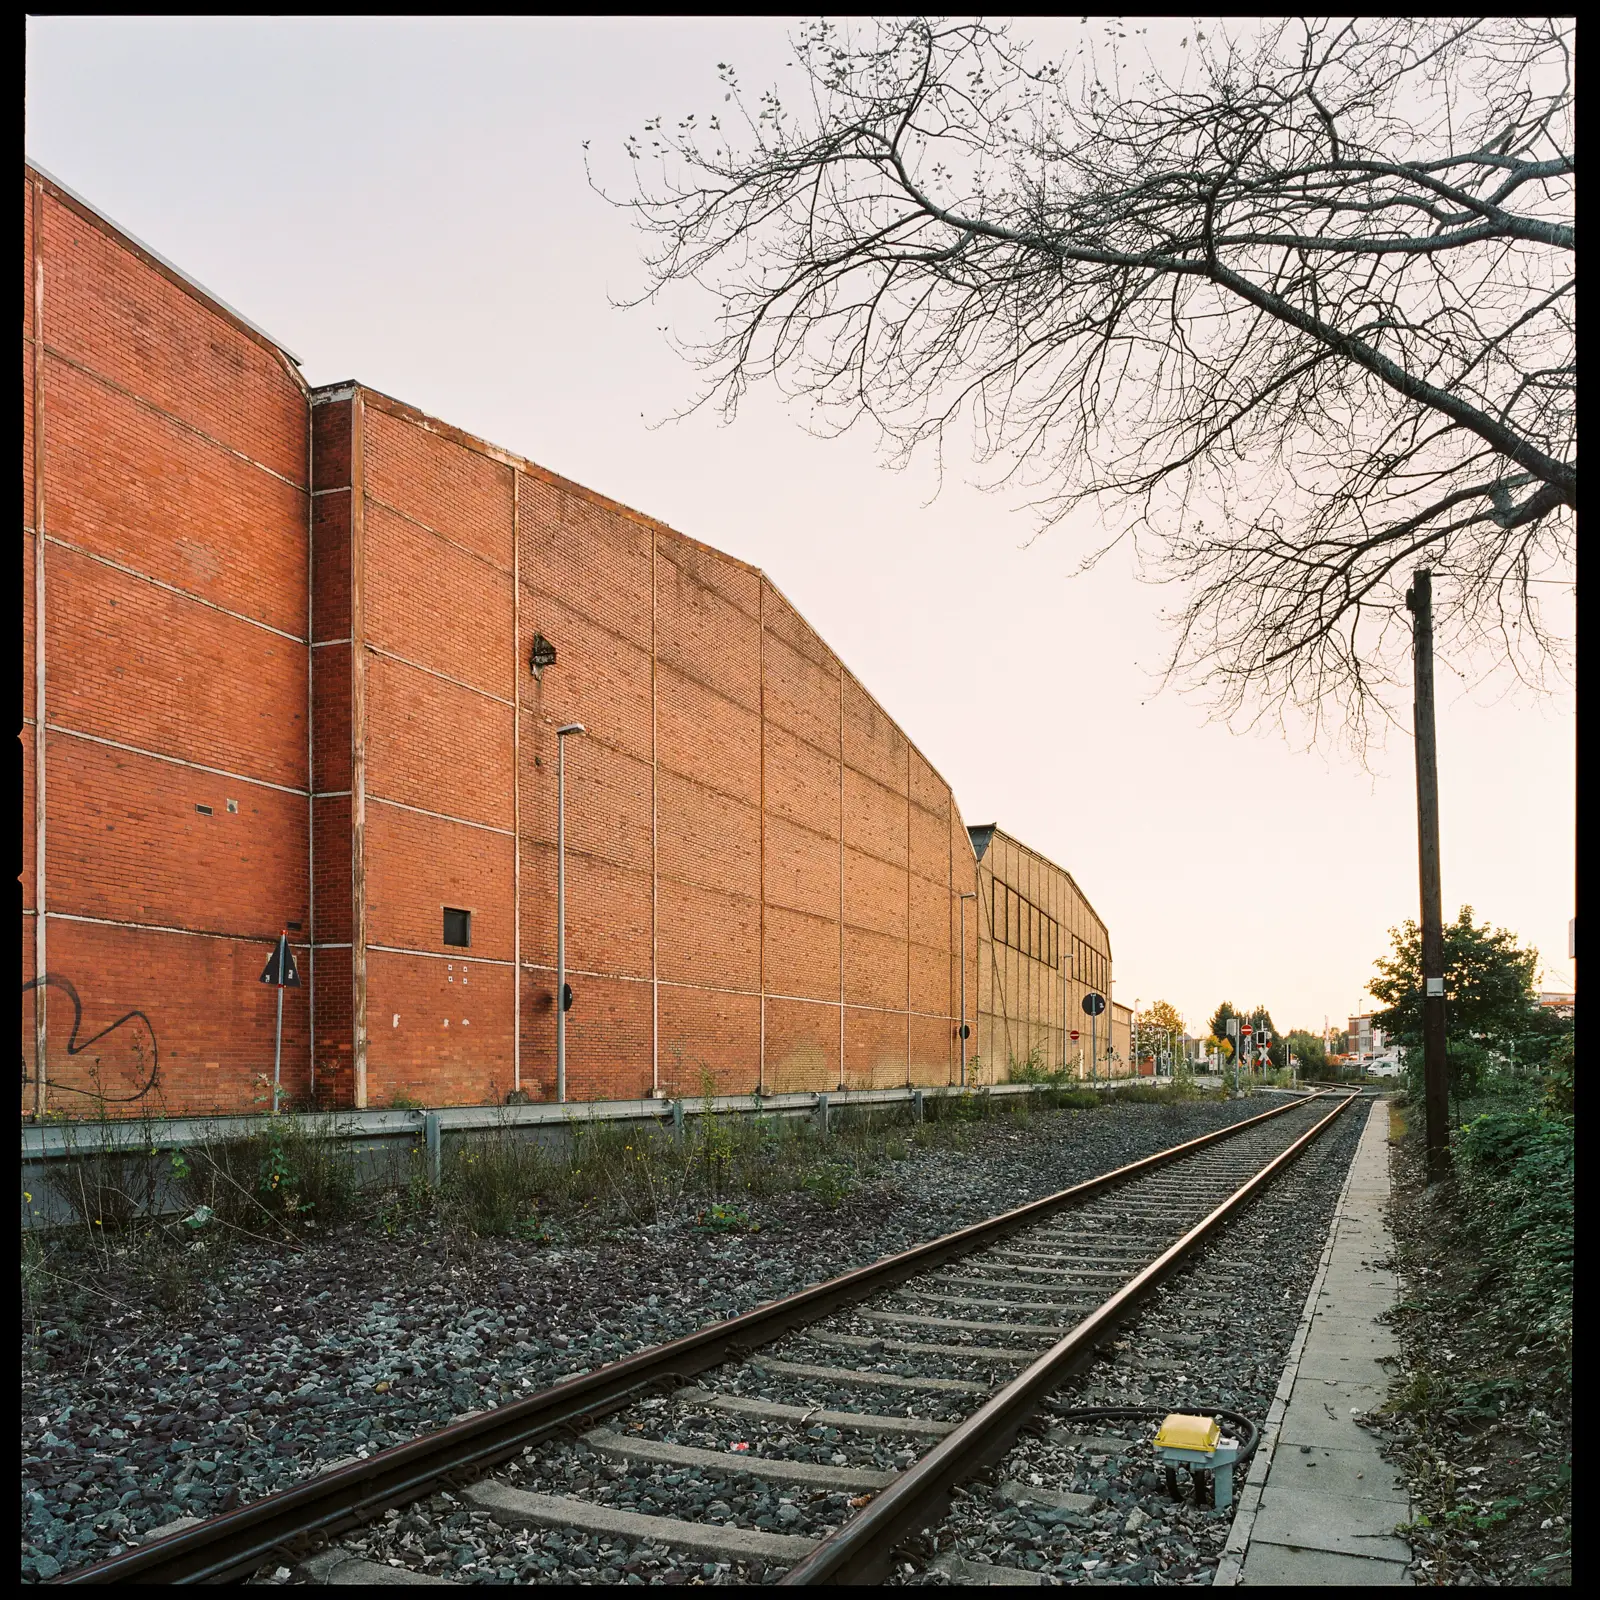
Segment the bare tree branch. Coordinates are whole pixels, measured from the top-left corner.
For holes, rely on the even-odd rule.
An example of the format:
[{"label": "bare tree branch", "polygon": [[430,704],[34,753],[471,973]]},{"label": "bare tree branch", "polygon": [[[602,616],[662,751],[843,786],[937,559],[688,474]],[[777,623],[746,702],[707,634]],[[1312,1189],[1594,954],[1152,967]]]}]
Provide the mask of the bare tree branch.
[{"label": "bare tree branch", "polygon": [[1441,652],[1492,645],[1533,681],[1561,649],[1541,623],[1533,586],[1570,574],[1576,508],[1572,25],[1569,20],[1367,18],[1270,24],[1249,41],[1194,38],[1190,72],[1175,85],[1152,71],[1129,83],[1114,53],[1108,73],[1039,60],[1002,25],[920,19],[880,23],[859,38],[826,21],[804,26],[792,41],[805,92],[797,109],[769,90],[750,103],[726,65],[724,121],[651,122],[627,147],[640,181],[627,206],[647,235],[648,298],[683,282],[715,293],[715,331],[688,349],[709,380],[699,399],[732,414],[751,382],[776,381],[822,432],[870,422],[898,461],[964,427],[995,482],[1026,485],[1048,528],[1087,502],[1103,522],[1087,563],[1130,534],[1147,576],[1180,589],[1169,678],[1202,686],[1226,717],[1302,714],[1363,744],[1405,661],[1404,569],[1424,553],[1437,574]]}]

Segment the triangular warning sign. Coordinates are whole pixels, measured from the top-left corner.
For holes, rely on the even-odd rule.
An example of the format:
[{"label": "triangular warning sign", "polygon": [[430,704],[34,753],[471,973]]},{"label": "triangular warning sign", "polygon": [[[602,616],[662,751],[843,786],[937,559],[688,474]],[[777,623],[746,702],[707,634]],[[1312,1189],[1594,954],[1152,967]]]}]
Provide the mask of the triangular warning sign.
[{"label": "triangular warning sign", "polygon": [[274,947],[260,979],[263,984],[291,987],[300,986],[301,981],[292,951],[287,943],[286,937],[282,937]]}]

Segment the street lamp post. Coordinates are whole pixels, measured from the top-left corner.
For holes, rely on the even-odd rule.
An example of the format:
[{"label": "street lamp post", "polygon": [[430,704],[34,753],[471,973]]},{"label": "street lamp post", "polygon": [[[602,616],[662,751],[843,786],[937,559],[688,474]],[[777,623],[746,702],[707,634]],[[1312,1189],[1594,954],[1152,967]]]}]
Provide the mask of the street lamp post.
[{"label": "street lamp post", "polygon": [[978,897],[975,892],[960,894],[960,922],[961,956],[960,968],[961,980],[960,1013],[960,1085],[966,1087],[968,1029],[966,1005],[965,926],[965,905],[968,900],[974,900]]},{"label": "street lamp post", "polygon": [[583,724],[571,723],[557,728],[558,752],[558,831],[557,912],[557,956],[556,1001],[557,1015],[556,1056],[557,1076],[556,1091],[558,1104],[566,1101],[566,1017],[567,1003],[565,921],[565,900],[564,749],[567,736],[586,734]]}]

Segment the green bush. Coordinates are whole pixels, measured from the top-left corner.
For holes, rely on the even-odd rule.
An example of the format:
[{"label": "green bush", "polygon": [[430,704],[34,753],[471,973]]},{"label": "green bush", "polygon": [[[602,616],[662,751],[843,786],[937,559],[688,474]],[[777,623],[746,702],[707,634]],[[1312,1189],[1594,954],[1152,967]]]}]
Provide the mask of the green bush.
[{"label": "green bush", "polygon": [[1574,1107],[1575,1069],[1575,1037],[1569,1034],[1552,1053],[1545,1082],[1544,1103],[1547,1109],[1558,1115],[1572,1115]]},{"label": "green bush", "polygon": [[1574,1222],[1574,1120],[1538,1109],[1511,1109],[1479,1114],[1461,1128],[1454,1143],[1457,1184],[1470,1224],[1482,1240],[1484,1269],[1478,1288],[1481,1303],[1507,1339],[1522,1345],[1543,1342],[1566,1364],[1571,1362]]},{"label": "green bush", "polygon": [[697,1213],[694,1224],[705,1231],[730,1232],[760,1232],[759,1224],[753,1223],[747,1214],[735,1207],[719,1203],[714,1203]]},{"label": "green bush", "polygon": [[801,1178],[799,1187],[832,1208],[836,1208],[855,1189],[855,1177],[849,1166],[842,1162],[820,1161]]},{"label": "green bush", "polygon": [[1227,1095],[1226,1089],[1206,1089],[1196,1085],[1191,1077],[1172,1079],[1160,1084],[1149,1082],[1138,1082],[1114,1089],[1104,1103],[1135,1104],[1168,1104],[1206,1100],[1225,1100]]},{"label": "green bush", "polygon": [[1050,1089],[1040,1096],[1041,1104],[1050,1109],[1070,1109],[1077,1110],[1094,1109],[1106,1103],[1105,1096],[1101,1092],[1091,1088],[1074,1086]]}]

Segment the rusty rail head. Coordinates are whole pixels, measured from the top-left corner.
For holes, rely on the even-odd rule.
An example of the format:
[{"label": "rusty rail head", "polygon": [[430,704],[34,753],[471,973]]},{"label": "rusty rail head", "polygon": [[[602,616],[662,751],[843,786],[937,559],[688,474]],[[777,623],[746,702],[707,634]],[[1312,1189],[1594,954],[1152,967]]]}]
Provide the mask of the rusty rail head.
[{"label": "rusty rail head", "polygon": [[1350,1096],[1253,1176],[1183,1236],[876,1496],[862,1511],[827,1538],[780,1580],[781,1585],[864,1584],[882,1581],[897,1545],[944,1514],[954,1485],[1002,1456],[1035,1412],[1039,1402],[1091,1356],[1097,1344],[1154,1287],[1281,1168],[1296,1157],[1358,1097]]},{"label": "rusty rail head", "polygon": [[507,1405],[471,1415],[430,1433],[216,1516],[194,1527],[52,1579],[65,1584],[221,1582],[239,1576],[301,1540],[324,1539],[367,1521],[386,1508],[429,1493],[433,1486],[479,1474],[565,1427],[616,1410],[652,1386],[673,1384],[954,1257],[968,1253],[1090,1196],[1281,1115],[1306,1101],[1293,1100],[981,1222],[668,1342],[631,1355]]}]

